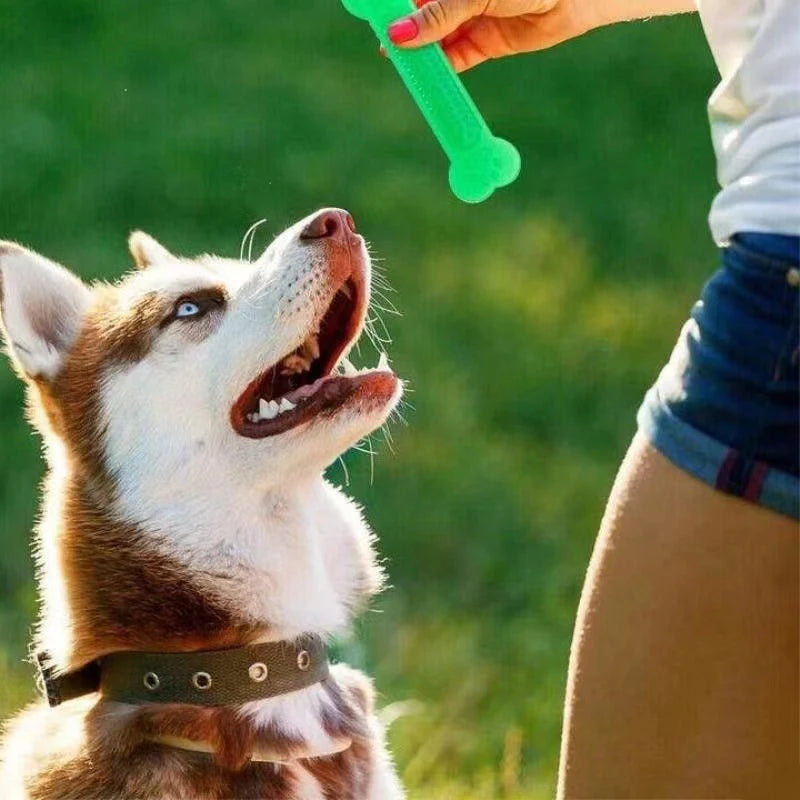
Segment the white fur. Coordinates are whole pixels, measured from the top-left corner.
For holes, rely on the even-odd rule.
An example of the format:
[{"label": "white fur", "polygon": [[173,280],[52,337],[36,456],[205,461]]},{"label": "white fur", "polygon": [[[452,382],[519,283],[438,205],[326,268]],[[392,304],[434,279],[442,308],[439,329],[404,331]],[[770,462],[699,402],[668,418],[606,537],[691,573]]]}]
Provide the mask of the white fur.
[{"label": "white fur", "polygon": [[310,631],[337,633],[349,622],[349,607],[359,574],[366,569],[376,583],[368,530],[354,505],[322,479],[321,471],[350,446],[383,422],[394,403],[370,411],[344,410],[328,421],[316,421],[276,437],[256,441],[238,436],[230,425],[229,409],[251,380],[303,341],[315,319],[330,303],[328,266],[322,252],[298,240],[304,221],[280,236],[254,265],[207,258],[200,262],[157,263],[127,284],[125,301],[131,303],[153,290],[176,297],[195,288],[224,284],[231,298],[219,329],[202,342],[187,342],[178,331],[166,333],[145,360],[107,375],[102,392],[108,466],[119,487],[119,514],[152,534],[154,545],[198,575],[213,571],[215,592],[223,592],[237,609],[255,622],[268,622],[279,639]]},{"label": "white fur", "polygon": [[37,254],[10,243],[0,242],[0,297],[2,301],[2,322],[10,352],[24,373],[33,378],[55,378],[79,330],[82,319],[88,307],[90,296],[89,290],[73,275],[62,267]]},{"label": "white fur", "polygon": [[293,767],[293,774],[295,781],[295,790],[296,796],[302,800],[326,800],[317,780],[305,769],[298,767]]},{"label": "white fur", "polygon": [[265,700],[248,703],[241,707],[240,713],[254,721],[258,727],[263,728],[272,725],[281,729],[284,733],[303,738],[308,747],[307,755],[316,756],[340,752],[350,745],[350,740],[331,737],[324,729],[321,723],[322,714],[326,707],[331,711],[333,708],[327,694],[321,686],[316,685],[304,690]]},{"label": "white fur", "polygon": [[[146,242],[152,265],[129,283],[127,303],[152,290],[176,296],[192,288],[223,283],[231,299],[219,328],[203,342],[186,342],[178,332],[166,335],[142,362],[107,376],[102,392],[108,465],[119,486],[119,514],[152,536],[152,543],[208,585],[246,618],[269,627],[269,639],[286,639],[311,631],[327,637],[347,628],[357,596],[377,589],[381,578],[371,548],[371,534],[354,503],[321,478],[324,467],[385,420],[396,398],[384,408],[345,410],[327,422],[320,421],[266,440],[244,440],[233,431],[228,417],[230,407],[250,381],[305,340],[312,323],[330,302],[328,266],[322,252],[297,238],[305,220],[281,235],[254,264],[206,257],[198,262],[179,261]],[[321,711],[330,701],[319,685],[302,691],[245,705],[240,711],[262,726],[273,725],[308,742],[310,754],[332,753],[348,745],[332,738],[321,727]],[[398,786],[389,757],[379,756],[374,800],[403,796],[387,787]]]},{"label": "white fur", "polygon": [[153,238],[147,234],[141,231],[134,231],[130,236],[128,241],[130,251],[133,256],[136,263],[140,268],[146,267],[158,262],[165,263],[173,258],[167,249]]},{"label": "white fur", "polygon": [[399,779],[389,751],[385,741],[385,731],[381,723],[374,716],[370,721],[374,743],[375,761],[372,774],[372,778],[368,792],[367,800],[402,800],[405,795],[402,785]]},{"label": "white fur", "polygon": [[[46,441],[46,452],[49,468],[44,488],[44,504],[39,525],[39,547],[34,556],[41,566],[58,563],[61,557],[58,549],[62,498],[69,474],[68,457],[64,444],[57,437],[49,437]],[[43,600],[49,612],[41,618],[39,634],[42,640],[47,642],[48,653],[56,664],[67,664],[73,649],[73,633],[67,587],[64,574],[61,570],[49,569],[44,573],[48,577],[40,583],[44,595]]]}]

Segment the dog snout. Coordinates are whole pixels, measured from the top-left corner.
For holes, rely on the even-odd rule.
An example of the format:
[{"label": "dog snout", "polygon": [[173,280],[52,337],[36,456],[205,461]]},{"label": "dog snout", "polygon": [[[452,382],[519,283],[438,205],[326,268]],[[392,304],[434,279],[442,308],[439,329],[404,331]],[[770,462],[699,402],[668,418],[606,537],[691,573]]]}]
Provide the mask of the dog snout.
[{"label": "dog snout", "polygon": [[311,217],[299,234],[300,239],[306,241],[321,240],[325,239],[345,243],[357,234],[356,225],[351,215],[345,209],[327,208],[319,211]]}]

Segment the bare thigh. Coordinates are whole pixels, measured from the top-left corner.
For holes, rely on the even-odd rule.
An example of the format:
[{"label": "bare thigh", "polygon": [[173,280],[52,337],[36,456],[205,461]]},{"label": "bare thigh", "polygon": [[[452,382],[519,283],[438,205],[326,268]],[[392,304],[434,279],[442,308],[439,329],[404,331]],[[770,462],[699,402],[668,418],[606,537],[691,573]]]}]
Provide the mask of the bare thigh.
[{"label": "bare thigh", "polygon": [[661,800],[727,798],[786,800],[800,798],[798,652],[800,539],[796,523],[769,510],[723,494],[679,470],[637,435],[618,475],[598,537],[580,603],[571,656],[559,782],[559,798],[657,798]]}]

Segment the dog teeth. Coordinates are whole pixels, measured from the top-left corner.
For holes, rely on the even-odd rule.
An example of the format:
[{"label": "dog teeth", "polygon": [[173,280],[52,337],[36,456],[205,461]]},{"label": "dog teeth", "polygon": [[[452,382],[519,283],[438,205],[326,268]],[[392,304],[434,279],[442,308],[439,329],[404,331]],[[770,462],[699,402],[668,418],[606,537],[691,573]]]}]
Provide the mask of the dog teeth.
[{"label": "dog teeth", "polygon": [[385,352],[381,352],[377,366],[373,368],[365,367],[361,369],[357,369],[348,358],[343,358],[337,367],[340,373],[348,377],[353,377],[375,371],[390,371],[390,366],[388,358]]},{"label": "dog teeth", "polygon": [[306,340],[304,348],[307,356],[312,360],[319,358],[320,354],[320,350],[317,336],[311,336]]},{"label": "dog teeth", "polygon": [[320,351],[318,341],[315,336],[310,336],[302,345],[298,354],[298,358],[302,359],[307,365],[303,368],[307,370],[313,360],[319,357]]},{"label": "dog teeth", "polygon": [[262,419],[273,419],[279,414],[279,406],[277,402],[273,400],[267,401],[262,398],[259,401],[259,414]]},{"label": "dog teeth", "polygon": [[274,400],[259,399],[259,411],[251,413],[247,415],[247,419],[251,422],[256,423],[263,420],[272,420],[280,414],[290,411],[296,408],[296,404],[284,397],[278,402]]},{"label": "dog teeth", "polygon": [[308,370],[313,359],[307,358],[296,353],[286,357],[283,361],[283,368],[281,371],[282,374],[289,374],[300,373]]}]

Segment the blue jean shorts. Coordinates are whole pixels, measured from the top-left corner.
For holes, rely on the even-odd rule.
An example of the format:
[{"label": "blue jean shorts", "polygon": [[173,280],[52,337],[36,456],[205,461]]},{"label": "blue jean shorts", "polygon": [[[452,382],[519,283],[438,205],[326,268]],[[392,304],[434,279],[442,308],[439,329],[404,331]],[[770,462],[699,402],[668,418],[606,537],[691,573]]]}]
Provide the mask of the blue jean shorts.
[{"label": "blue jean shorts", "polygon": [[800,237],[755,233],[740,233],[721,249],[721,268],[710,278],[681,332],[670,359],[647,394],[637,416],[639,428],[654,447],[677,466],[719,490],[762,505],[789,516],[800,519],[800,314]]}]

